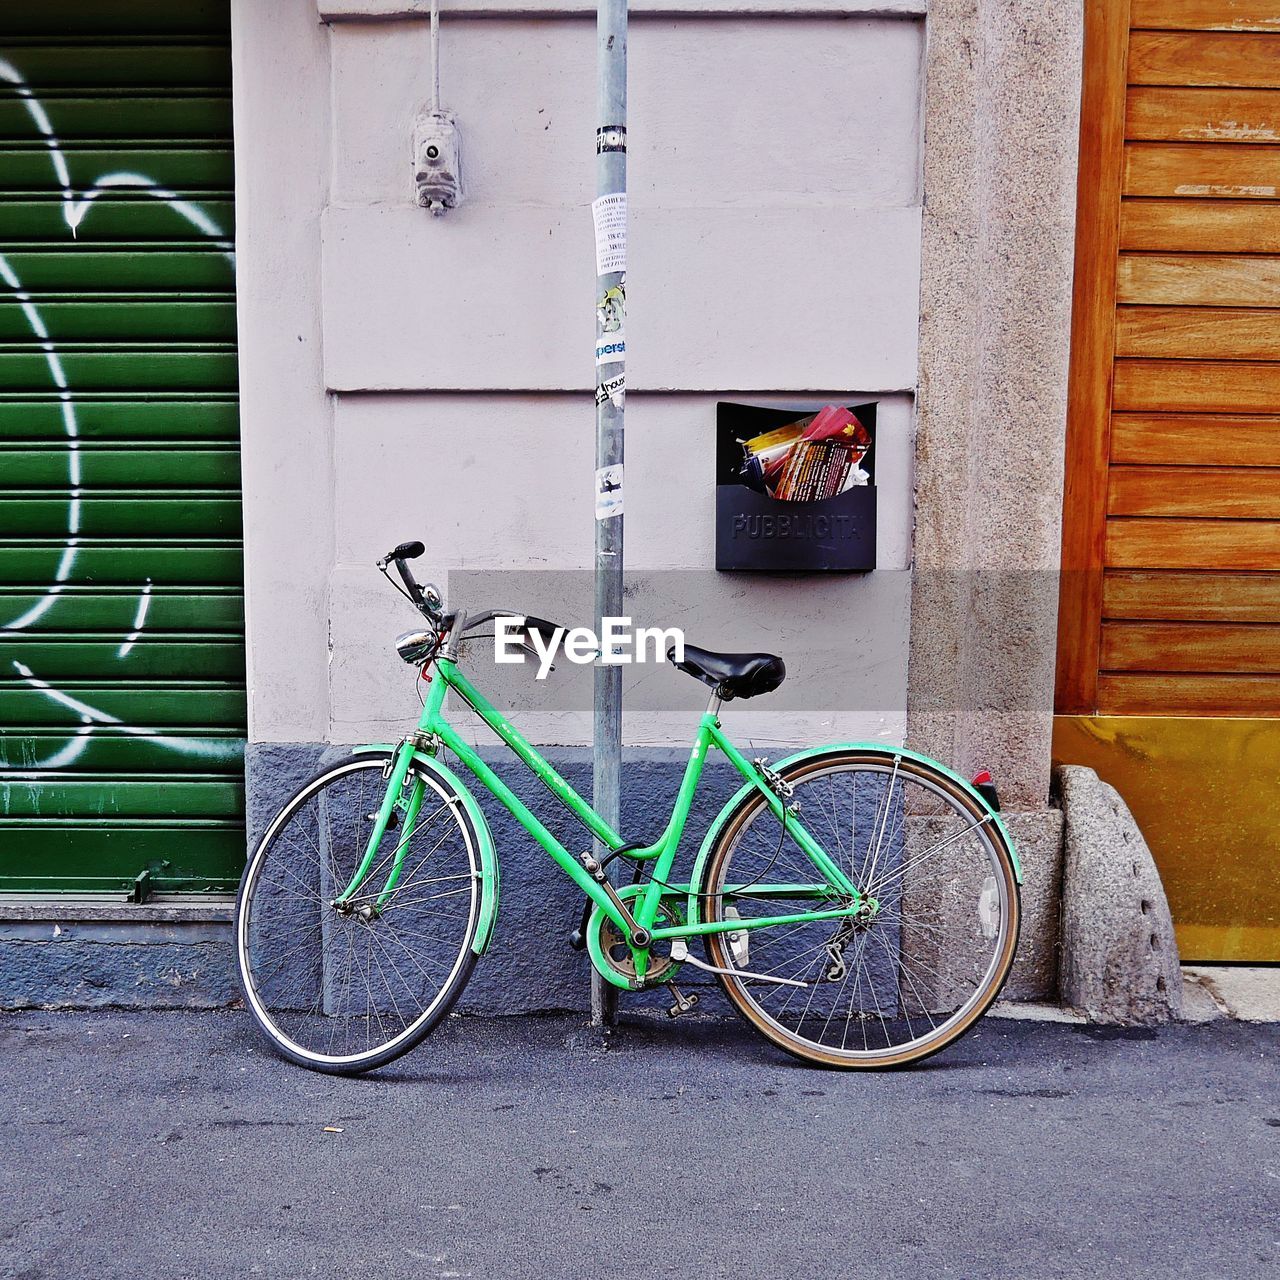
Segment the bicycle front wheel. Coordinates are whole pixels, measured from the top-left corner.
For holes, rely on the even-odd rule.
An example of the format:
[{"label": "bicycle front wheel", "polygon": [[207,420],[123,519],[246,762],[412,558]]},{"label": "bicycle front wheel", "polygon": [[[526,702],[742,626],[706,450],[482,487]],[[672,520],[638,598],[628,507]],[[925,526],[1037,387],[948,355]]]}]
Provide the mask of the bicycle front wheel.
[{"label": "bicycle front wheel", "polygon": [[[919,1061],[963,1035],[994,1001],[1012,965],[1019,929],[1019,894],[1012,856],[1000,826],[979,798],[937,766],[888,750],[870,748],[817,755],[783,770],[800,822],[857,888],[867,906],[859,918],[827,919],[708,935],[708,949],[729,999],[752,1026],[783,1049],[817,1065],[850,1068],[884,1068]],[[823,879],[804,852],[782,829],[761,794],[752,791],[729,816],[709,858],[701,889],[704,920],[755,919],[850,906]],[[787,979],[786,986],[761,979]]]},{"label": "bicycle front wheel", "polygon": [[[480,897],[477,835],[451,787],[426,770],[413,767],[368,874],[346,901],[335,902],[351,884],[361,864],[387,784],[383,775],[391,754],[379,753],[347,761],[312,778],[272,821],[245,869],[237,904],[236,937],[240,976],[247,1007],[276,1050],[293,1062],[325,1073],[354,1074],[385,1064],[418,1044],[443,1018],[460,993],[473,966]],[[421,800],[415,811],[412,797],[420,786]]]}]

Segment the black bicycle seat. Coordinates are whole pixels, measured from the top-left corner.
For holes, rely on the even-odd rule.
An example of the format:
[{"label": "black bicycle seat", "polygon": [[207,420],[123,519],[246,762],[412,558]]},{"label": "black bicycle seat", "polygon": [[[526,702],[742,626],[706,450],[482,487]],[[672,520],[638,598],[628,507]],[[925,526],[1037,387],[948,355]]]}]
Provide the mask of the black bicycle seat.
[{"label": "black bicycle seat", "polygon": [[721,653],[686,644],[682,661],[676,661],[674,647],[667,651],[667,658],[673,665],[716,689],[723,699],[748,698],[771,692],[779,687],[785,678],[786,670],[782,657],[767,653]]}]

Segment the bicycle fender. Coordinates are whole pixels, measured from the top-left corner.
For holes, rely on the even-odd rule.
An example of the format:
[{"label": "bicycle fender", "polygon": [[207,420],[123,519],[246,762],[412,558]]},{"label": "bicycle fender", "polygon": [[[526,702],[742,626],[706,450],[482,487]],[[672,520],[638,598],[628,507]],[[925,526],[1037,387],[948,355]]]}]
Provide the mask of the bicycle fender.
[{"label": "bicycle fender", "polygon": [[[423,772],[429,774],[457,796],[471,822],[477,841],[480,862],[481,898],[476,936],[471,949],[478,955],[483,955],[489,947],[497,918],[499,899],[499,869],[492,833],[482,810],[470,791],[456,774],[436,758],[422,751],[414,751],[414,762]],[[397,745],[383,743],[362,745],[353,749],[353,754],[361,755],[395,752]]]},{"label": "bicycle fender", "polygon": [[[829,754],[851,751],[865,751],[888,752],[932,766],[970,794],[991,817],[1003,836],[1010,853],[1017,883],[1022,884],[1023,874],[1015,843],[1001,817],[967,779],[937,760],[906,748],[888,747],[881,743],[849,742],[829,744],[802,750],[773,763],[771,767],[776,770],[804,761],[816,759]],[[690,875],[690,893],[687,905],[689,922],[700,923],[699,894],[706,862],[719,835],[740,804],[757,789],[752,783],[744,783],[715,818],[704,837]]]}]

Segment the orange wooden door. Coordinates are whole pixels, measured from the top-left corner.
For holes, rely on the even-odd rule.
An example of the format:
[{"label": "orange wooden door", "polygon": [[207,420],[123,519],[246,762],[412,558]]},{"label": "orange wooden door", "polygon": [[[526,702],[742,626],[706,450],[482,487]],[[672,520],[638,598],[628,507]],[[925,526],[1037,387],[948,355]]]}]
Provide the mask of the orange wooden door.
[{"label": "orange wooden door", "polygon": [[[1280,800],[1280,726],[1258,724],[1280,715],[1280,0],[1087,0],[1056,711],[1087,724],[1060,723],[1055,753],[1095,765],[1120,785],[1154,846],[1186,935],[1206,958],[1280,958],[1280,902],[1260,884],[1264,869],[1275,883]],[[1185,767],[1188,743],[1203,743],[1198,767],[1184,769],[1188,787],[1229,758],[1260,821],[1227,834],[1211,813],[1233,802],[1218,794],[1207,816],[1159,774],[1163,739],[1176,740]],[[1186,830],[1192,809],[1201,816],[1202,834]],[[1240,754],[1241,737],[1266,748]],[[1203,719],[1197,728],[1163,722]]]}]

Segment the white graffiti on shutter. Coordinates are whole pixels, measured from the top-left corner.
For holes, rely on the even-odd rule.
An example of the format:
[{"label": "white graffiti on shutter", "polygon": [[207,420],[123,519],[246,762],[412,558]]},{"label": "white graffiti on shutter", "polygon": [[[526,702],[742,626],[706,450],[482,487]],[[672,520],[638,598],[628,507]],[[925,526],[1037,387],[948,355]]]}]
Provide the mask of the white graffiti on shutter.
[{"label": "white graffiti on shutter", "polygon": [[[46,111],[17,66],[0,57],[0,79],[12,84],[46,145],[63,208],[63,215],[72,239],[98,199],[114,192],[140,193],[157,200],[208,238],[224,242],[224,254],[234,269],[234,252],[225,231],[203,210],[142,174],[121,171],[99,175],[77,197],[63,151]],[[27,323],[38,340],[61,403],[67,454],[67,534],[54,576],[39,600],[20,615],[0,625],[0,632],[19,632],[27,629],[61,601],[65,606],[64,588],[72,572],[80,546],[81,468],[75,396],[38,305],[24,288],[9,259],[0,252],[0,279],[18,301]],[[184,755],[224,760],[235,757],[240,744],[178,737],[159,733],[155,728],[133,726],[56,688],[15,658],[11,666],[28,686],[74,714],[80,722],[60,749],[23,771],[6,771],[6,777],[23,777],[64,768],[86,750],[94,725],[108,725],[126,735],[146,738],[152,745]],[[152,590],[150,578],[139,589],[133,624],[117,650],[117,660],[126,660],[143,632]]]}]

